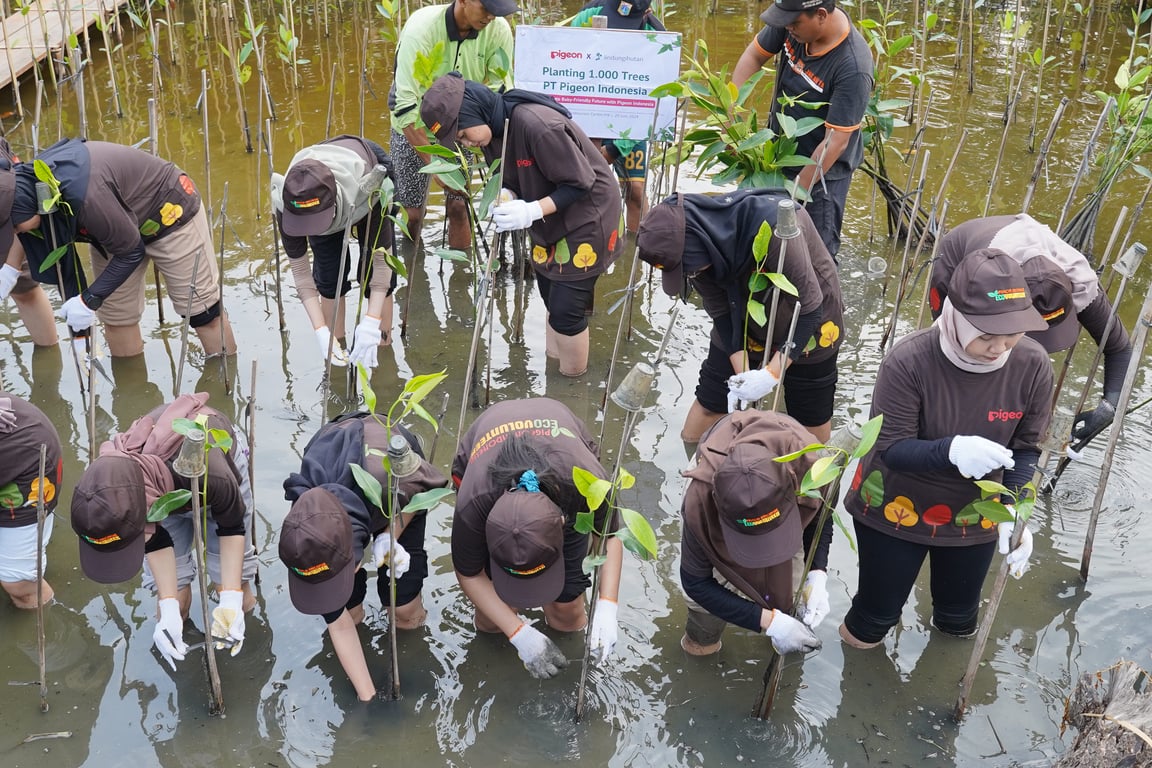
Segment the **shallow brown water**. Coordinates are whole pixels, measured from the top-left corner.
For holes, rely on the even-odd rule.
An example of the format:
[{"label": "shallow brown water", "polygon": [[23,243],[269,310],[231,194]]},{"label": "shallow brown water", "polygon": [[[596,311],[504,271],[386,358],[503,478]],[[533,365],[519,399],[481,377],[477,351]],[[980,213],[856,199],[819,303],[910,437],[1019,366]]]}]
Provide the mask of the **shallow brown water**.
[{"label": "shallow brown water", "polygon": [[[278,334],[269,225],[264,165],[244,152],[226,58],[198,40],[192,15],[177,31],[178,62],[164,64],[165,89],[160,96],[160,152],[196,176],[218,213],[227,181],[226,300],[243,348],[229,369],[234,393],[227,395],[219,363],[194,357],[179,386],[212,391],[215,406],[241,414],[253,359],[258,363],[256,488],[263,567],[260,600],[241,655],[221,660],[226,717],[209,718],[199,651],[171,673],[150,649],[154,599],[136,583],[105,590],[82,577],[66,515],[70,488],[87,460],[88,433],[74,369],[58,350],[34,350],[10,305],[0,311],[0,382],[52,415],[65,445],[65,485],[47,570],[59,599],[46,613],[51,711],[40,714],[35,687],[9,687],[3,705],[0,764],[74,766],[522,765],[548,761],[598,765],[1042,765],[1065,749],[1059,724],[1071,680],[1124,656],[1147,664],[1152,536],[1139,520],[1148,486],[1148,413],[1136,413],[1116,456],[1088,586],[1080,584],[1077,568],[1104,440],[1070,471],[1038,516],[1037,554],[1027,578],[1010,584],[972,697],[973,713],[958,727],[949,715],[970,645],[929,631],[926,594],[918,587],[884,649],[862,654],[841,646],[835,631],[855,588],[856,562],[848,541],[838,533],[831,560],[832,613],[819,630],[825,649],[788,667],[775,714],[766,724],[748,718],[767,656],[765,638],[730,630],[717,658],[687,658],[679,648],[685,612],[678,584],[679,507],[686,456],[677,433],[693,392],[708,323],[697,307],[682,310],[653,399],[626,448],[624,464],[639,480],[627,502],[653,521],[663,548],[658,563],[627,562],[622,585],[621,641],[608,667],[592,670],[589,716],[572,724],[578,667],[546,683],[529,678],[506,643],[477,635],[450,568],[448,505],[432,512],[428,536],[433,571],[425,586],[428,628],[400,636],[403,700],[361,706],[356,701],[317,619],[294,612],[275,551],[279,525],[287,511],[280,484],[323,419],[314,345],[284,269],[286,334]],[[969,139],[949,188],[950,222],[980,214],[1002,130],[1005,41],[995,10],[982,10],[977,91],[970,96],[952,66],[953,38],[936,41],[927,50],[938,73],[925,147],[932,155],[927,189],[934,195],[963,127]],[[870,183],[858,176],[847,216],[841,268],[848,334],[841,356],[837,422],[865,413],[894,292],[895,254],[873,214]],[[435,458],[446,465],[454,440],[473,314],[468,273],[425,255],[412,287],[410,338],[382,352],[372,384],[384,401],[411,375],[447,368],[450,403]],[[534,294],[529,304],[526,344],[509,342],[515,283],[502,273],[491,356],[493,401],[531,395],[560,398],[599,433],[599,407],[620,310],[609,313],[627,283],[629,261],[601,281],[589,374],[579,382],[564,379],[543,358],[543,309]],[[333,131],[359,131],[358,53],[363,22],[349,7],[331,17],[331,38],[305,30],[301,90],[291,99],[284,69],[270,50],[268,68],[280,118],[274,129],[274,155],[281,170],[297,147],[323,138],[331,66],[337,61]],[[1087,91],[1106,86],[1127,42],[1117,16],[1093,23],[1088,72],[1080,73],[1068,30],[1041,100],[1041,133],[1062,94],[1073,98],[1031,211],[1054,221],[1100,107]],[[145,318],[145,358],[110,364],[117,388],[99,385],[96,431],[103,437],[172,395],[180,337],[170,307],[163,327],[151,308]],[[132,144],[146,136],[151,69],[139,38],[130,38],[116,68],[127,116],[116,119],[99,56],[87,79],[90,136]],[[759,26],[753,7],[723,1],[714,16],[700,2],[682,4],[667,24],[709,44],[714,62],[733,61]],[[37,677],[35,619],[0,600],[0,680],[27,681]],[[637,293],[633,337],[622,345],[618,371],[655,355],[672,304],[646,276]],[[1026,149],[1031,102],[1026,98],[1006,152],[991,212],[1016,210],[1035,159]],[[385,142],[391,49],[372,44],[364,133]],[[364,638],[378,682],[387,664],[385,621],[372,596]],[[201,66],[210,67],[211,183],[206,181],[197,101]],[[1144,183],[1134,176],[1121,184],[1100,222],[1103,242],[1120,203],[1135,205]],[[611,408],[604,441],[607,464],[620,444],[620,410]],[[1143,276],[1130,289],[1123,313],[1129,328],[1148,281]],[[56,110],[49,108],[39,134],[45,145],[56,137]],[[29,734],[64,730],[72,738],[19,744]],[[434,206],[424,236],[438,246],[442,223]],[[252,124],[259,122],[255,77],[245,89]],[[558,644],[574,660],[581,654],[581,637],[559,637]],[[65,94],[64,133],[77,130],[73,98]],[[547,21],[570,15],[575,2],[539,10]],[[25,123],[10,138],[25,155],[32,138]],[[1071,399],[1088,366],[1082,351],[1066,399]],[[867,273],[874,255],[889,260],[888,277]],[[685,170],[681,189],[708,189]],[[337,384],[327,414],[345,406]],[[1133,398],[1144,399],[1150,387],[1141,376]],[[911,308],[900,315],[902,332],[914,324]],[[1037,37],[1043,7],[1029,11]],[[892,161],[901,184],[907,169]]]}]

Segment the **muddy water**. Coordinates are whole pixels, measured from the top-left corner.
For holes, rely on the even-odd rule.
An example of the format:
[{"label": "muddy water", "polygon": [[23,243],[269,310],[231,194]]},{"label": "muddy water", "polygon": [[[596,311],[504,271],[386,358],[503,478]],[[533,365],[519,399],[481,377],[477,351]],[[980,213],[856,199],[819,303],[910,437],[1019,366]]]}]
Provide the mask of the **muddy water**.
[{"label": "muddy water", "polygon": [[[227,370],[194,354],[179,387],[211,391],[214,405],[239,415],[257,362],[256,494],[262,557],[260,600],[240,656],[220,659],[227,716],[209,717],[200,650],[171,672],[151,650],[154,600],[138,583],[103,589],[81,575],[67,518],[69,490],[87,460],[88,430],[73,364],[57,350],[34,350],[10,305],[0,311],[0,378],[5,388],[28,397],[53,418],[65,445],[65,487],[47,572],[59,595],[46,620],[50,712],[40,714],[35,687],[7,687],[0,751],[4,765],[292,765],[518,765],[545,761],[603,765],[1042,765],[1066,748],[1059,724],[1070,682],[1125,655],[1147,663],[1152,534],[1138,522],[1148,483],[1148,413],[1137,413],[1117,454],[1087,587],[1076,571],[1103,450],[1095,446],[1038,512],[1036,565],[1023,581],[1011,582],[962,726],[948,716],[970,645],[929,631],[926,592],[918,587],[883,650],[859,653],[840,644],[835,629],[855,588],[856,562],[848,540],[838,533],[831,560],[832,615],[819,630],[825,649],[787,668],[774,717],[765,724],[748,719],[768,654],[764,638],[729,630],[721,654],[705,660],[686,657],[679,648],[685,612],[678,585],[678,513],[686,455],[677,433],[691,398],[708,324],[695,306],[682,311],[652,398],[625,450],[624,463],[639,479],[627,502],[649,516],[663,544],[656,564],[627,563],[622,586],[621,637],[614,660],[591,674],[589,714],[579,726],[572,723],[578,667],[547,683],[530,679],[506,643],[474,633],[470,609],[451,576],[448,506],[432,511],[428,535],[433,571],[425,586],[428,626],[400,637],[403,700],[359,705],[316,618],[294,612],[276,553],[278,525],[287,511],[280,484],[323,419],[348,405],[342,383],[323,405],[313,340],[284,270],[286,334],[278,334],[271,252],[264,165],[244,152],[226,58],[198,41],[192,16],[176,33],[177,64],[163,58],[159,150],[198,178],[218,213],[229,183],[224,232],[226,300],[243,348]],[[934,100],[924,146],[931,155],[928,189],[934,194],[963,128],[970,134],[948,192],[951,222],[981,213],[999,143],[1008,44],[995,15],[982,15],[976,92],[952,68],[953,37],[932,42]],[[410,288],[409,339],[384,350],[372,381],[382,400],[395,394],[407,376],[446,368],[451,399],[435,459],[445,466],[453,446],[471,328],[470,275],[424,253]],[[601,402],[628,261],[601,281],[589,374],[579,382],[562,378],[543,356],[543,313],[538,297],[528,301],[526,343],[510,341],[517,286],[507,271],[501,273],[491,354],[491,400],[542,394],[563,400],[598,433]],[[837,421],[860,416],[867,408],[883,329],[890,315],[899,250],[893,253],[872,206],[869,183],[858,177],[847,217],[841,271],[847,310]],[[335,63],[335,131],[359,131],[358,59],[364,11],[347,8],[330,18],[331,37],[305,32],[301,88],[291,99],[284,69],[270,51],[268,69],[279,114],[272,147],[281,169],[296,148],[324,137],[331,66]],[[1080,71],[1071,20],[1041,101],[1041,133],[1061,95],[1073,97],[1031,211],[1050,222],[1057,216],[1100,105],[1086,92],[1106,86],[1129,38],[1097,16],[1086,73]],[[95,430],[102,437],[172,396],[180,340],[170,305],[164,326],[148,310],[145,358],[110,365],[117,387],[99,386]],[[146,136],[151,67],[140,38],[129,37],[114,64],[127,116],[115,118],[102,60],[92,65],[87,84],[90,136],[133,144]],[[714,62],[733,61],[759,24],[746,4],[721,2],[715,16],[700,2],[680,6],[668,25],[709,42]],[[37,678],[35,619],[0,600],[0,679],[21,682]],[[654,356],[672,304],[647,277],[638,289],[632,336],[621,346],[620,369]],[[991,212],[1016,210],[1035,159],[1026,150],[1030,101],[1010,134]],[[364,132],[384,141],[390,49],[371,45]],[[371,596],[363,639],[378,683],[387,669],[386,620]],[[213,72],[208,101],[211,175],[207,182],[197,100],[202,65]],[[1104,240],[1120,203],[1135,204],[1144,182],[1123,182],[1100,222]],[[606,462],[620,443],[620,411],[611,409],[605,430]],[[1132,286],[1123,313],[1130,327],[1147,279]],[[71,738],[19,744],[29,734],[71,730]],[[72,96],[59,120],[68,135],[78,130]],[[438,246],[442,225],[434,206],[424,237]],[[57,112],[47,108],[39,138],[56,137]],[[572,2],[534,12],[551,21],[572,13]],[[260,123],[254,78],[246,88],[249,118]],[[570,658],[579,659],[581,637],[555,638]],[[27,155],[31,132],[21,124],[11,139]],[[869,274],[868,259],[887,258],[889,274]],[[682,173],[681,189],[705,190],[709,184]],[[1076,389],[1088,364],[1078,358],[1069,389]],[[911,310],[901,313],[902,332],[915,323]],[[1134,397],[1147,397],[1149,385],[1140,377]],[[906,166],[891,163],[902,182]]]}]

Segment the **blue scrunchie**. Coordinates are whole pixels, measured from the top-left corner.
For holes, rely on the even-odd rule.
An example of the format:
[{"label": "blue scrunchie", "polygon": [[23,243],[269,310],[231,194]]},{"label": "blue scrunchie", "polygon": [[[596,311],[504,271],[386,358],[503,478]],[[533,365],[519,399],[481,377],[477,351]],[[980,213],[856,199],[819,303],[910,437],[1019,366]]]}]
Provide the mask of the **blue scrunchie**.
[{"label": "blue scrunchie", "polygon": [[532,470],[526,470],[520,477],[518,484],[518,488],[531,492],[540,492],[539,482],[536,473]]}]

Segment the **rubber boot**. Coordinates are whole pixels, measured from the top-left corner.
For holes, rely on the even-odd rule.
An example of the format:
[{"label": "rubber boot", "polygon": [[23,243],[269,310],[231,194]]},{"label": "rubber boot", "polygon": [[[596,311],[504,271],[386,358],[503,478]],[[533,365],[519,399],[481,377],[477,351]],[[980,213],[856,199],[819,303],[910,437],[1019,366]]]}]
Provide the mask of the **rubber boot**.
[{"label": "rubber boot", "polygon": [[589,352],[589,330],[587,328],[573,336],[568,336],[557,333],[556,338],[557,350],[559,354],[559,370],[562,375],[575,378],[583,375],[587,371]]}]

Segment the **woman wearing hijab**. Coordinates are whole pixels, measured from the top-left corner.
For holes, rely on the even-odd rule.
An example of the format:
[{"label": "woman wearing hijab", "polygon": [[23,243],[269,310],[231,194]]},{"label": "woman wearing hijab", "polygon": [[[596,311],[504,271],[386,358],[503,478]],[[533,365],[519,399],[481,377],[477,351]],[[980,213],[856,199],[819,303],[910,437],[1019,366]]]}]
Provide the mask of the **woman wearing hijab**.
[{"label": "woman wearing hijab", "polygon": [[[598,149],[559,103],[544,95],[517,89],[499,95],[480,83],[464,80],[458,73],[448,73],[433,84],[421,101],[421,118],[442,145],[480,148],[489,163],[500,157],[501,144],[508,146],[501,168],[503,187],[499,203],[491,209],[498,233],[528,228],[533,244],[532,254],[539,290],[548,313],[546,349],[548,356],[558,358],[560,374],[573,377],[582,375],[587,368],[589,347],[588,317],[592,309],[596,279],[618,258],[621,211],[619,195],[611,170]],[[509,135],[503,136],[506,120]]]},{"label": "woman wearing hijab", "polygon": [[1022,576],[1032,549],[1032,535],[1025,529],[1017,549],[1007,552],[1014,522],[995,525],[975,511],[973,504],[982,498],[975,480],[995,480],[1015,492],[1031,480],[1039,456],[1038,443],[1047,427],[1052,393],[1052,370],[1043,346],[1023,334],[1048,327],[1034,307],[1022,268],[1002,250],[984,249],[970,252],[955,270],[938,319],[931,327],[905,336],[880,364],[870,414],[884,416],[881,432],[871,451],[861,462],[844,504],[854,519],[859,556],[859,586],[839,633],[847,644],[861,649],[877,646],[896,623],[926,556],[931,562],[932,625],[945,634],[964,638],[975,633],[982,585],[998,543],[1016,576]]},{"label": "woman wearing hijab", "polygon": [[[787,412],[819,440],[828,440],[837,379],[836,362],[843,324],[840,288],[835,265],[808,214],[802,209],[795,210],[798,233],[789,239],[778,236],[777,213],[781,201],[790,199],[783,190],[759,189],[715,195],[677,194],[656,205],[643,220],[636,238],[640,258],[662,270],[665,293],[686,298],[691,285],[701,294],[703,307],[713,321],[708,356],[702,365],[696,395],[680,435],[687,442],[697,442],[705,431],[738,405],[738,400],[753,401],[769,395],[781,379],[782,367],[787,367],[783,393]],[[775,287],[765,274],[780,270],[780,248],[786,242],[782,273],[798,291],[796,297],[780,292],[767,367],[763,363],[768,324],[759,322],[752,300],[769,310]],[[766,222],[774,232],[759,264],[752,251],[760,229]],[[788,335],[797,301],[801,309],[794,332]]]}]

